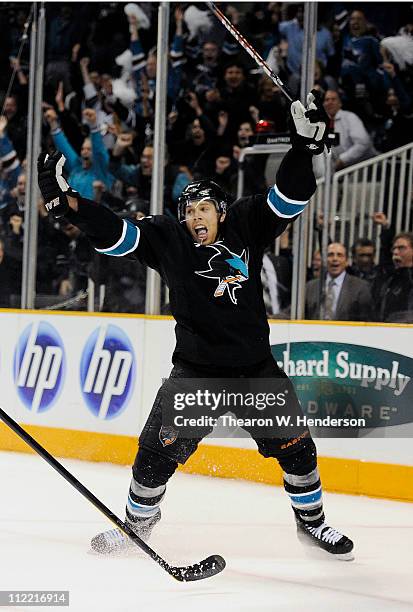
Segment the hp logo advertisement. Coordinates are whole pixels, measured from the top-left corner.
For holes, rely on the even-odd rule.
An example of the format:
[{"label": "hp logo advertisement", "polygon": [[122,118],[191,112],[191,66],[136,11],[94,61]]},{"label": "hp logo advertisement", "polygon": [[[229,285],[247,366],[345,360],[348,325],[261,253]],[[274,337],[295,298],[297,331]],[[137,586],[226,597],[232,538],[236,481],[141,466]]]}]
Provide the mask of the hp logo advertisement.
[{"label": "hp logo advertisement", "polygon": [[82,354],[80,370],[80,375],[82,392],[89,409],[96,417],[102,420],[108,420],[119,416],[126,407],[133,389],[136,368],[134,351],[128,337],[119,327],[110,324],[96,329],[88,339]]},{"label": "hp logo advertisement", "polygon": [[53,326],[45,322],[36,322],[28,326],[23,332],[19,339],[14,356],[14,378],[19,397],[27,408],[34,413],[41,413],[50,409],[59,395],[62,388],[65,376],[65,353],[63,343],[59,334]]}]

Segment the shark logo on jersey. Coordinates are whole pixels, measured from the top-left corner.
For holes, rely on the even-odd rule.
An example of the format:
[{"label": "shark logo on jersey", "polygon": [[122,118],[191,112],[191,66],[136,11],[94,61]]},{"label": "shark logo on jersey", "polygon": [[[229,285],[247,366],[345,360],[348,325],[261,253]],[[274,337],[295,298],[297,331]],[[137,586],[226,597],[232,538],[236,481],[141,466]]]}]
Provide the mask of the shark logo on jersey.
[{"label": "shark logo on jersey", "polygon": [[213,245],[208,245],[208,248],[213,249],[215,252],[208,261],[209,269],[202,271],[196,271],[195,273],[206,278],[217,279],[218,285],[214,293],[215,298],[223,296],[227,290],[232,303],[237,304],[237,300],[235,295],[235,291],[241,288],[241,283],[249,279],[248,264],[249,256],[248,249],[244,249],[240,256],[234,253],[221,243],[218,242]]},{"label": "shark logo on jersey", "polygon": [[177,440],[178,436],[178,431],[177,431],[170,426],[166,426],[162,425],[160,430],[159,433],[159,439],[163,446],[164,447],[168,446],[172,444]]}]

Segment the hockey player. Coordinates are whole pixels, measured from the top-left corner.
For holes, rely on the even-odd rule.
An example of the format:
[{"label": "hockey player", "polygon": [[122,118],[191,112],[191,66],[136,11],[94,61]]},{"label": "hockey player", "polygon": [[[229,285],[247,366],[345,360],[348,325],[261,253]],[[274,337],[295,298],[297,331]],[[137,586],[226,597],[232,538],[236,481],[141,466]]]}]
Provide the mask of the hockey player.
[{"label": "hockey player", "polygon": [[[106,208],[85,199],[71,189],[62,175],[64,158],[59,152],[40,156],[38,166],[40,189],[48,211],[57,217],[63,216],[86,233],[99,253],[136,258],[159,272],[169,287],[171,309],[176,321],[176,346],[172,359],[174,366],[169,378],[287,378],[272,357],[260,277],[264,249],[304,210],[316,187],[312,166],[312,155],[323,153],[326,137],[325,115],[320,103],[309,93],[306,109],[298,100],[291,105],[292,148],[285,156],[278,171],[275,184],[265,196],[259,195],[239,199],[229,207],[229,199],[219,186],[209,181],[191,183],[185,188],[179,201],[179,222],[167,216],[149,216],[138,221],[122,220]],[[160,504],[165,494],[166,484],[179,465],[185,463],[196,449],[200,439],[182,439],[162,427],[162,407],[167,400],[165,382],[160,389],[139,439],[139,449],[134,462],[126,509],[126,522],[142,539],[147,540],[161,516]],[[299,537],[341,559],[352,559],[353,542],[325,522],[315,445],[308,431],[292,439],[255,437],[259,452],[265,457],[276,457],[284,473],[284,486],[292,504]],[[93,537],[92,548],[101,553],[120,551],[131,545],[129,539],[117,528]],[[295,394],[292,401],[299,407]]]}]

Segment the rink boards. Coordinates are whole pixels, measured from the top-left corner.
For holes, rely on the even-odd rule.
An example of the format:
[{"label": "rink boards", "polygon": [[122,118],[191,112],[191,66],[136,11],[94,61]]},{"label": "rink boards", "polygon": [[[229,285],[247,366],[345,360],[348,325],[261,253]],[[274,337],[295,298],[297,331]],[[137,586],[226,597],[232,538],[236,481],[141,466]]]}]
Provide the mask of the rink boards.
[{"label": "rink boards", "polygon": [[[136,452],[136,438],[148,414],[163,377],[169,374],[174,343],[174,321],[168,317],[148,317],[136,315],[116,315],[2,310],[0,314],[0,406],[57,456],[130,464]],[[324,437],[328,431],[324,426],[315,429],[324,487],[329,490],[413,501],[413,464],[411,392],[413,373],[413,351],[410,326],[400,325],[270,321],[271,342],[275,358],[293,379],[305,413],[309,418],[322,419],[333,416],[364,417],[365,426],[357,429],[351,428],[338,438]],[[275,461],[263,459],[255,450],[255,444],[248,438],[207,439],[183,469],[190,472],[281,484],[281,473]],[[4,426],[0,424],[0,449],[26,451],[31,450]]]}]

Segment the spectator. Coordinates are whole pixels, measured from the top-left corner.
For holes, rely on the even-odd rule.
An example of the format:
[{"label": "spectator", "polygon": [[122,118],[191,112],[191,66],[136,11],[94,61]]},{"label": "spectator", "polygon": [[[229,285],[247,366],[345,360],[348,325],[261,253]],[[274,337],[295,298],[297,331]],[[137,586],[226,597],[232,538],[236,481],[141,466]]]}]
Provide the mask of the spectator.
[{"label": "spectator", "polygon": [[392,249],[392,257],[394,268],[391,273],[379,279],[376,290],[378,297],[376,301],[376,312],[378,321],[391,322],[413,322],[413,233],[403,233],[396,234],[393,240]]},{"label": "spectator", "polygon": [[[59,123],[68,141],[76,151],[80,150],[85,136],[84,131],[80,125],[78,117],[81,112],[81,103],[74,92],[65,97],[63,82],[60,81],[54,96],[54,100]],[[53,104],[44,103],[43,105],[45,110],[54,108]]]},{"label": "spectator", "polygon": [[[151,197],[152,174],[153,168],[153,146],[146,145],[141,155],[139,164],[124,164],[121,159],[124,152],[132,141],[132,134],[120,134],[113,150],[110,165],[110,169],[114,176],[126,184],[135,188],[137,197],[147,203],[148,210]],[[169,208],[169,211],[174,217],[176,212],[173,204],[174,198],[179,196],[183,188],[190,180],[185,171],[181,171],[177,166],[168,163],[168,160],[166,156],[165,165],[164,203],[165,213]],[[175,187],[179,183],[181,187],[179,192],[176,192]]]},{"label": "spectator", "polygon": [[354,244],[352,248],[352,266],[349,267],[348,272],[353,275],[369,282],[373,298],[373,303],[376,307],[380,299],[380,293],[381,287],[384,281],[394,270],[393,261],[391,255],[391,250],[394,233],[390,225],[386,216],[383,212],[374,212],[373,217],[374,223],[381,227],[380,238],[380,255],[378,264],[375,266],[375,245],[373,241],[365,238],[359,238]]},{"label": "spectator", "polygon": [[311,267],[307,268],[307,281],[319,278],[321,273],[322,265],[322,259],[320,249],[313,252]]},{"label": "spectator", "polygon": [[280,6],[276,3],[269,4],[260,2],[253,2],[250,11],[246,16],[246,23],[249,39],[254,48],[259,52],[261,56],[265,57],[269,50],[279,45],[281,37],[279,31],[280,11]]},{"label": "spectator", "polygon": [[18,101],[17,96],[13,94],[6,97],[4,104],[4,115],[7,120],[7,134],[12,143],[20,162],[23,161],[26,156],[27,136],[27,117],[24,109],[21,108],[21,104]]},{"label": "spectator", "polygon": [[[153,49],[145,58],[145,53],[139,37],[138,31],[139,27],[138,17],[134,14],[128,14],[128,18],[131,36],[130,41],[130,50],[132,54],[133,74],[136,86],[136,92],[138,97],[135,109],[137,114],[149,117],[152,117],[154,112],[154,105],[156,81],[156,53]],[[170,106],[175,103],[181,86],[182,76],[182,67],[185,62],[183,50],[183,13],[181,7],[175,8],[175,35],[172,43],[170,55],[170,63],[168,73],[167,93]],[[147,100],[141,94],[143,88],[147,88]]]},{"label": "spectator", "polygon": [[21,170],[21,165],[11,142],[8,136],[7,129],[8,122],[6,116],[0,116],[0,213],[3,215],[7,208],[13,201],[12,191],[15,187]]},{"label": "spectator", "polygon": [[25,208],[26,194],[26,175],[22,172],[18,177],[16,187],[12,189],[10,193],[12,197],[10,204],[10,207],[14,207],[21,212],[24,212]]},{"label": "spectator", "polygon": [[[266,156],[258,155],[254,156],[246,156],[243,161],[244,179],[243,191],[242,196],[251,195],[264,192],[267,188],[264,175],[265,171]],[[233,157],[237,166],[241,151],[245,147],[249,146],[251,138],[255,135],[252,122],[243,122],[239,127],[237,134],[237,141],[233,148]]]},{"label": "spectator", "polygon": [[251,139],[254,135],[254,126],[252,121],[246,121],[241,123],[238,129],[237,134],[237,141],[234,147],[238,147],[240,149],[247,147],[251,144]]},{"label": "spectator", "polygon": [[237,177],[237,168],[230,151],[223,151],[217,155],[215,162],[215,166],[212,173],[210,174],[209,178],[215,182],[225,191],[235,196],[236,195]]},{"label": "spectator", "polygon": [[346,270],[348,263],[346,247],[340,243],[330,243],[327,249],[327,275],[322,285],[322,289],[320,293],[320,278],[309,281],[306,286],[306,319],[312,319],[362,321],[370,321],[372,317],[372,299],[368,283],[348,274]]},{"label": "spectator", "polygon": [[4,240],[4,245],[6,253],[17,263],[18,263],[21,269],[23,254],[23,239],[24,235],[23,222],[24,213],[17,208],[10,207],[8,210],[8,221],[5,227]]},{"label": "spectator", "polygon": [[[364,13],[359,10],[355,10],[350,14],[349,25],[349,32],[344,36],[343,45],[343,59],[341,69],[341,76],[344,88],[356,108],[365,108],[366,100],[373,104],[375,99],[383,93],[383,80],[377,69],[382,61],[379,42],[376,38],[368,33],[368,25]],[[369,115],[372,110],[368,110]]]},{"label": "spectator", "polygon": [[63,81],[65,90],[69,92],[71,88],[70,77],[71,61],[76,62],[81,45],[83,30],[87,24],[83,23],[81,18],[83,7],[76,7],[75,12],[73,6],[65,4],[58,8],[58,13],[48,18],[47,22],[48,28],[46,47],[46,56],[45,79],[46,83],[51,82],[54,84],[58,81]]},{"label": "spectator", "polygon": [[351,249],[352,257],[352,265],[347,270],[348,273],[358,278],[360,278],[369,282],[373,282],[377,275],[379,268],[375,264],[375,246],[374,242],[366,238],[358,238],[355,242]]},{"label": "spectator", "polygon": [[[304,18],[304,9],[302,5],[298,5],[296,9],[296,14],[294,19],[287,21],[282,21],[279,25],[279,29],[281,36],[285,38],[288,43],[287,60],[287,66],[291,74],[289,81],[289,85],[294,95],[298,95],[301,72],[302,55],[304,36],[303,22]],[[316,57],[325,65],[327,65],[328,58],[334,54],[334,47],[331,33],[324,26],[319,26],[317,31],[316,44]]]},{"label": "spectator", "polygon": [[[208,173],[210,169],[210,165],[214,154],[213,147],[216,133],[210,120],[203,114],[202,110],[199,106],[196,112],[197,116],[190,124],[187,130],[186,138],[182,140],[175,139],[173,130],[168,134],[167,139],[168,146],[170,148],[172,162],[188,167],[192,172],[204,173]],[[197,97],[194,93],[187,94],[192,102]]]},{"label": "spectator", "polygon": [[380,41],[380,48],[385,61],[397,64],[399,70],[403,72],[407,69],[409,65],[413,65],[413,29],[412,24],[408,24],[400,29],[396,36],[386,37]]},{"label": "spectator", "polygon": [[263,76],[260,80],[258,86],[258,100],[256,108],[256,114],[254,113],[255,108],[249,109],[255,121],[262,120],[268,120],[273,122],[275,127],[274,132],[279,133],[286,132],[289,109],[289,104],[284,95],[269,77]]},{"label": "spectator", "polygon": [[132,109],[136,94],[134,90],[128,87],[123,82],[119,87],[119,80],[113,81],[112,77],[108,74],[99,75],[89,71],[90,58],[86,57],[82,57],[79,64],[83,82],[83,89],[86,108],[93,108],[96,112],[96,121],[100,128],[105,146],[107,149],[112,149],[116,139],[112,132],[117,122],[121,122],[128,126],[136,126],[137,122],[136,115]]},{"label": "spectator", "polygon": [[245,67],[238,62],[232,61],[226,67],[224,73],[224,83],[219,89],[217,102],[220,109],[224,108],[228,113],[228,124],[227,131],[228,137],[231,141],[235,140],[238,127],[242,122],[251,120],[250,107],[257,105],[257,96],[254,88],[247,83]]},{"label": "spectator", "polygon": [[12,294],[17,294],[20,292],[21,278],[18,262],[17,262],[5,252],[5,246],[4,241],[0,239],[0,308],[6,308],[10,307]]},{"label": "spectator", "polygon": [[[222,28],[221,29],[225,37],[220,45],[217,39],[200,37],[201,41],[201,53],[194,53],[195,48],[186,44],[186,53],[190,64],[194,64],[193,68],[190,66],[187,71],[187,80],[198,96],[202,99],[207,91],[213,90],[218,87],[218,82],[222,72],[222,67],[237,59],[240,51],[240,47],[231,34]],[[225,10],[226,15],[236,27],[240,27],[239,23],[242,19],[241,14],[235,6],[228,4]],[[270,24],[266,22],[265,27],[267,31],[272,28]],[[212,23],[217,23],[215,19]]]},{"label": "spectator", "polygon": [[[101,74],[106,72],[112,74],[118,69],[117,58],[126,49],[128,42],[128,35],[125,20],[124,3],[119,3],[103,4],[97,3],[87,3],[88,9],[94,13],[91,22],[91,33],[87,40],[88,47],[88,54],[91,59],[91,63],[96,71]],[[148,2],[143,4],[148,7],[149,11],[152,9]]]},{"label": "spectator", "polygon": [[377,148],[384,152],[392,150],[409,143],[413,141],[413,115],[410,108],[402,108],[397,92],[394,88],[389,88],[386,95],[385,105],[386,107],[379,127],[376,131],[376,135],[375,139]]},{"label": "spectator", "polygon": [[[67,272],[67,266],[63,274],[62,261],[67,262],[67,250],[58,233],[54,228],[52,220],[48,216],[44,208],[43,202],[39,200],[39,207],[37,249],[36,284],[36,294],[41,295],[51,295],[57,293],[60,282]],[[9,217],[5,229],[3,240],[6,252],[13,262],[18,287],[20,286],[22,269],[24,233],[24,211],[15,203],[9,207]],[[13,292],[20,293],[19,289]]]},{"label": "spectator", "polygon": [[[136,194],[136,189],[130,186],[124,187],[123,191],[126,199],[116,196],[112,191],[108,190],[102,181],[93,181],[93,187],[94,193],[93,200],[97,203],[107,207],[111,209],[115,212],[121,212],[129,209],[132,204],[132,199]],[[117,187],[121,188],[122,183],[118,182]]]},{"label": "spectator", "polygon": [[127,185],[134,187],[138,196],[145,201],[149,203],[151,194],[151,187],[153,164],[153,146],[145,146],[141,154],[139,164],[126,164],[122,163],[122,158],[128,148],[132,145],[133,137],[131,133],[121,133],[118,137],[110,159],[110,170],[115,178],[123,182]]},{"label": "spectator", "polygon": [[63,235],[63,243],[65,247],[61,264],[62,271],[58,289],[59,295],[66,298],[71,297],[82,291],[86,290],[88,282],[89,275],[88,271],[92,255],[92,248],[89,241],[86,237],[79,229],[63,218],[59,222],[58,227]]},{"label": "spectator", "polygon": [[318,60],[315,61],[314,80],[314,89],[317,89],[323,95],[329,90],[338,91],[338,86],[336,81],[333,77],[326,73],[326,70],[322,62]]},{"label": "spectator", "polygon": [[[85,195],[117,211],[149,211],[152,178],[153,150],[152,146],[156,75],[156,6],[143,3],[141,8],[148,17],[148,29],[143,28],[144,17],[129,15],[127,24],[123,6],[113,4],[102,7],[82,3],[76,11],[71,7],[48,7],[48,63],[44,103],[56,146],[69,143],[69,158],[77,162],[71,170],[78,178],[77,188]],[[175,216],[175,201],[189,180],[210,177],[235,194],[239,154],[254,133],[258,119],[274,123],[276,132],[286,131],[289,109],[287,101],[268,77],[259,75],[246,54],[206,8],[176,7],[171,32],[174,38],[169,57],[167,139],[171,162],[166,162],[165,207]],[[413,120],[411,112],[412,26],[381,42],[382,58],[377,52],[378,42],[361,11],[354,11],[348,30],[348,12],[341,12],[330,35],[323,27],[318,29],[315,87],[327,92],[326,109],[340,79],[344,108],[359,113],[368,129],[374,126],[377,149],[387,151],[413,141]],[[10,68],[18,71],[4,108],[9,124],[0,139],[0,211],[5,221],[0,233],[7,240],[6,253],[21,256],[26,178],[21,169],[26,152],[27,43],[20,61],[16,57],[28,11],[15,11],[9,28],[4,28],[3,91],[8,91]],[[303,11],[287,5],[256,3],[249,12],[232,5],[223,7],[227,15],[258,48],[284,82],[288,80],[292,59],[301,64]],[[71,265],[78,266],[68,246],[68,236],[41,216],[39,220],[39,256],[37,288],[44,293],[72,294]],[[342,110],[340,96],[334,94],[331,115],[342,141],[332,152],[338,169],[370,157],[376,153],[361,121],[353,114]],[[377,266],[371,267],[371,245],[354,244],[353,264],[348,272],[370,279],[375,292],[396,271],[392,263],[382,264],[383,252],[390,258],[392,230],[383,226],[377,281],[373,279]],[[266,190],[265,171],[268,156],[247,156],[244,161],[244,195]],[[129,311],[140,310],[139,297],[123,298]],[[314,254],[312,275],[319,275],[319,254]],[[285,21],[288,9],[298,12],[294,19]],[[109,161],[116,174],[116,182],[107,170]],[[90,108],[96,111],[96,119],[88,120]],[[363,268],[363,254],[370,259]],[[300,76],[293,70],[296,86]],[[400,172],[396,164],[396,184]],[[10,17],[1,17],[2,25]],[[385,34],[396,32],[389,27]],[[129,295],[126,285],[122,294]]]},{"label": "spectator", "polygon": [[197,95],[203,97],[207,90],[216,89],[221,68],[219,62],[220,50],[216,42],[212,41],[205,41],[202,46],[202,53],[193,70],[188,73],[187,77]]},{"label": "spectator", "polygon": [[64,154],[66,158],[66,164],[69,174],[69,179],[73,188],[79,192],[83,197],[93,199],[93,182],[100,179],[109,189],[113,183],[113,176],[108,172],[109,158],[108,152],[103,143],[102,139],[97,123],[96,111],[92,109],[84,109],[83,116],[90,127],[90,138],[86,138],[83,142],[79,157],[68,141],[59,124],[57,115],[54,110],[50,109],[45,112],[45,118],[49,124],[56,148]]},{"label": "spectator", "polygon": [[[411,109],[411,96],[409,96],[401,78],[400,78],[396,65],[388,61],[381,64],[381,72],[383,76],[384,86],[386,94],[392,88],[396,94],[399,101],[400,108],[405,112],[409,112]],[[385,97],[385,94],[383,94],[383,101]]]},{"label": "spectator", "polygon": [[[372,157],[377,153],[374,148],[372,141],[363,124],[359,118],[353,112],[342,110],[341,100],[338,92],[330,90],[325,93],[324,106],[330,120],[329,130],[339,135],[339,144],[333,146],[332,151],[334,166],[336,171]],[[315,159],[318,177],[322,174],[322,160],[317,159],[322,156],[317,156]]]}]

